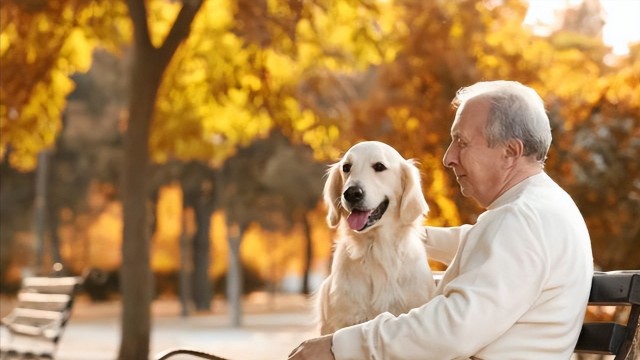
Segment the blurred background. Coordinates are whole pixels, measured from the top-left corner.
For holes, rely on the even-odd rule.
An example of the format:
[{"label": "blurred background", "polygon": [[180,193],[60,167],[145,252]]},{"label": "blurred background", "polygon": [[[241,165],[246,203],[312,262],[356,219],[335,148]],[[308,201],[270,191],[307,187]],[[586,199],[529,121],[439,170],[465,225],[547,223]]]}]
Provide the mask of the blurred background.
[{"label": "blurred background", "polygon": [[[121,301],[128,316],[122,318],[120,358],[148,350],[150,304],[159,299],[175,299],[183,316],[199,312],[216,312],[214,298],[229,303],[229,326],[242,325],[242,302],[249,294],[310,294],[329,271],[332,241],[321,199],[325,168],[356,142],[369,139],[386,142],[420,163],[424,193],[431,208],[427,223],[442,226],[473,222],[482,210],[460,195],[455,179],[441,163],[454,113],[449,104],[458,89],[480,80],[513,79],[535,88],[546,101],[554,138],[545,170],[572,195],[587,221],[598,269],[640,269],[640,26],[637,21],[640,3],[633,0],[531,1],[517,0],[183,0],[4,0],[0,6],[0,293],[7,299],[15,294],[24,275],[58,273],[84,276],[83,294],[92,302]],[[127,336],[136,327],[143,335]]]}]

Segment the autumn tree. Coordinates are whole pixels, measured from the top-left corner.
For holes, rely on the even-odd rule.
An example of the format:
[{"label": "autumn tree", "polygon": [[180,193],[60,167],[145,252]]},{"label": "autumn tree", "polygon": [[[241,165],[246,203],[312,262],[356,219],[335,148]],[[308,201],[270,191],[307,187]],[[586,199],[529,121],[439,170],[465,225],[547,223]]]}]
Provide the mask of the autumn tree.
[{"label": "autumn tree", "polygon": [[[61,2],[4,2],[1,10],[3,43],[2,54],[3,75],[1,84],[2,98],[0,118],[3,135],[0,156],[11,146],[9,162],[27,169],[34,166],[34,154],[44,147],[51,145],[60,127],[60,116],[66,95],[73,89],[69,74],[87,69],[90,63],[91,50],[100,39],[102,46],[114,45],[113,26],[119,26],[126,17],[126,8],[120,3],[93,1],[72,0]],[[172,29],[158,46],[153,44],[149,30],[145,1],[129,1],[127,5],[134,32],[134,55],[132,67],[130,107],[125,149],[122,196],[125,214],[122,289],[123,294],[122,341],[119,357],[125,359],[146,358],[148,353],[150,323],[151,279],[147,230],[145,173],[148,166],[148,137],[157,91],[164,72],[176,49],[188,34],[191,22],[201,5],[201,1],[192,1],[184,3]],[[23,69],[28,63],[33,69]]]},{"label": "autumn tree", "polygon": [[[66,95],[72,90],[71,74],[88,69],[92,50],[99,45],[116,52],[133,39],[129,107],[125,139],[122,196],[125,212],[122,278],[124,305],[120,358],[145,358],[148,354],[151,292],[147,204],[149,199],[147,176],[150,162],[201,160],[211,166],[221,166],[227,158],[276,127],[293,140],[311,145],[317,158],[334,159],[353,142],[365,139],[382,140],[398,148],[405,156],[420,159],[425,177],[425,192],[432,207],[430,222],[442,225],[471,221],[482,211],[460,196],[456,183],[439,162],[448,141],[452,112],[448,104],[458,88],[483,79],[511,78],[532,86],[542,94],[549,106],[556,139],[547,166],[578,201],[589,222],[596,249],[604,248],[607,232],[613,232],[626,243],[619,249],[632,249],[637,237],[637,185],[637,165],[638,73],[637,48],[628,61],[611,66],[602,62],[607,50],[598,38],[562,31],[549,38],[535,37],[522,23],[527,6],[518,0],[485,3],[469,0],[449,2],[402,0],[393,2],[322,0],[306,1],[144,1],[4,1],[0,9],[0,51],[3,75],[0,80],[0,156],[20,169],[33,169],[38,151],[51,145],[61,126],[60,119]],[[601,264],[628,264],[620,254],[604,255],[604,250],[595,254]]]},{"label": "autumn tree", "polygon": [[[627,57],[611,61],[610,49],[602,42],[602,10],[596,1],[587,1],[567,10],[562,25],[547,38],[533,36],[520,26],[513,24],[503,34],[497,33],[486,42],[490,45],[483,54],[483,72],[490,77],[504,76],[521,80],[535,87],[545,100],[551,121],[554,140],[546,166],[547,171],[572,195],[584,216],[590,232],[596,265],[606,270],[638,268],[638,223],[632,220],[637,217],[640,206],[637,187],[633,185],[640,175],[634,160],[639,155],[638,148],[632,139],[637,138],[637,130],[640,125],[640,108],[637,95],[638,79],[638,47],[632,47]],[[508,71],[504,64],[517,64]]]},{"label": "autumn tree", "polygon": [[[179,49],[160,90],[156,116],[150,142],[153,159],[161,163],[169,159],[201,159],[214,166],[220,166],[226,159],[242,154],[235,149],[247,147],[254,139],[267,136],[275,126],[295,142],[303,142],[312,146],[320,158],[328,151],[335,151],[332,142],[336,135],[334,121],[323,122],[311,112],[300,109],[298,101],[305,91],[298,86],[300,78],[328,67],[348,69],[364,67],[365,59],[379,63],[383,58],[376,48],[373,15],[379,14],[377,7],[367,2],[345,3],[341,1],[318,2],[281,1],[268,5],[262,1],[225,2],[223,7],[205,2],[204,13],[211,14],[207,21],[195,21],[193,33],[184,46]],[[266,211],[268,206],[259,207],[235,199],[233,206],[226,207],[230,248],[230,275],[238,280],[242,277],[233,269],[241,269],[239,262],[239,245],[246,228],[256,219],[262,218],[255,211]],[[234,281],[230,281],[228,295],[232,303],[238,303],[240,294]],[[236,193],[223,185],[228,176],[223,173],[222,180],[215,183],[225,189],[216,193],[229,194]],[[266,201],[266,205],[278,208],[280,200],[276,202]],[[312,208],[294,205],[293,209],[302,210]],[[296,219],[304,224],[306,219],[299,214]],[[234,316],[231,322],[237,325],[239,316]],[[239,167],[243,171],[249,171],[249,167]],[[244,197],[250,191],[241,191]]]},{"label": "autumn tree", "polygon": [[183,192],[183,203],[184,209],[189,208],[193,209],[196,230],[191,240],[191,262],[193,266],[193,273],[188,281],[193,285],[190,292],[193,296],[194,305],[197,310],[210,310],[213,291],[209,275],[211,247],[210,240],[211,216],[216,207],[216,196],[219,191],[219,185],[216,180],[217,176],[213,169],[200,161],[193,161],[181,166],[180,181]]},{"label": "autumn tree", "polygon": [[0,163],[0,175],[2,179],[0,185],[0,276],[3,281],[7,278],[8,270],[11,265],[25,266],[31,262],[33,258],[33,254],[28,252],[29,248],[24,244],[16,244],[12,241],[16,233],[27,232],[32,228],[33,222],[30,212],[35,194],[34,179],[34,173],[27,173],[19,172],[9,166],[7,161]]},{"label": "autumn tree", "polygon": [[150,252],[147,211],[148,191],[146,179],[149,163],[149,138],[157,94],[165,71],[179,45],[188,37],[193,19],[202,5],[202,1],[186,1],[182,3],[179,13],[165,38],[156,46],[149,31],[147,8],[144,1],[131,0],[127,2],[134,29],[134,51],[131,72],[129,115],[124,144],[124,156],[122,190],[122,197],[124,216],[121,287],[123,298],[120,359],[140,359],[148,357],[149,349],[151,324],[150,309],[153,286],[150,264]]},{"label": "autumn tree", "polygon": [[[127,34],[133,29],[129,109],[126,124],[121,194],[124,207],[123,255],[121,290],[123,294],[122,339],[119,358],[142,358],[147,356],[149,340],[151,287],[147,203],[149,191],[147,180],[150,157],[161,162],[170,158],[189,159],[197,158],[219,163],[232,153],[237,145],[248,144],[255,136],[265,136],[271,127],[278,125],[288,134],[320,148],[332,139],[330,128],[316,126],[313,114],[299,110],[295,95],[297,78],[313,67],[323,66],[348,68],[366,63],[362,59],[368,56],[380,61],[382,57],[371,50],[376,39],[370,15],[378,13],[375,4],[366,2],[344,3],[340,1],[316,2],[282,1],[269,5],[265,2],[225,2],[222,7],[206,2],[212,18],[200,17],[194,22],[203,1],[166,2],[158,1],[136,1],[118,2],[70,0],[59,2],[4,2],[2,6],[2,57],[3,73],[18,74],[23,64],[33,64],[28,77],[3,77],[1,122],[3,135],[2,151],[13,165],[28,169],[33,168],[37,152],[52,143],[60,127],[59,116],[72,86],[69,76],[88,67],[92,50],[99,44],[117,52],[129,39]],[[195,35],[181,47],[193,26]],[[49,115],[40,118],[40,110]]]},{"label": "autumn tree", "polygon": [[[463,0],[454,2],[432,2],[398,1],[394,9],[406,28],[398,33],[400,47],[392,60],[370,68],[357,74],[333,71],[306,80],[302,85],[312,89],[302,103],[324,119],[340,118],[337,144],[365,139],[382,140],[398,148],[404,155],[420,158],[425,178],[425,192],[431,206],[430,221],[435,224],[454,224],[473,221],[482,210],[462,197],[453,178],[444,171],[440,161],[449,141],[449,129],[453,115],[449,104],[457,89],[481,80],[510,79],[519,81],[535,88],[546,101],[552,126],[554,139],[546,169],[576,200],[589,225],[597,264],[606,269],[637,268],[638,235],[637,226],[638,190],[635,184],[640,176],[635,162],[639,154],[636,144],[639,114],[638,97],[638,47],[632,48],[629,56],[616,64],[607,64],[610,50],[602,43],[600,9],[592,0],[569,10],[563,26],[548,37],[539,37],[523,24],[527,5],[519,1],[508,1],[492,6],[478,5],[477,1]],[[591,24],[587,29],[575,25],[584,23]]]},{"label": "autumn tree", "polygon": [[35,168],[37,155],[41,149],[51,147],[61,127],[61,115],[64,109],[65,99],[75,87],[70,77],[74,73],[87,71],[91,64],[91,54],[99,39],[102,47],[115,51],[126,37],[120,20],[112,21],[126,15],[126,10],[121,6],[83,0],[53,1],[3,1],[0,7],[0,55],[2,70],[0,81],[0,130],[2,134],[0,141],[0,158],[6,158],[14,168],[29,170]]},{"label": "autumn tree", "polygon": [[251,145],[239,149],[237,154],[226,161],[218,177],[220,184],[220,206],[224,211],[228,229],[229,259],[235,259],[229,263],[227,282],[227,294],[232,312],[232,326],[239,326],[241,322],[242,267],[240,260],[240,248],[244,234],[251,224],[257,224],[267,231],[288,231],[297,223],[302,224],[305,234],[305,272],[304,281],[307,285],[308,293],[308,276],[311,259],[312,243],[309,224],[306,216],[309,211],[315,207],[321,196],[324,165],[313,161],[311,149],[300,145],[295,146],[278,131],[274,131],[267,138],[254,141]]}]

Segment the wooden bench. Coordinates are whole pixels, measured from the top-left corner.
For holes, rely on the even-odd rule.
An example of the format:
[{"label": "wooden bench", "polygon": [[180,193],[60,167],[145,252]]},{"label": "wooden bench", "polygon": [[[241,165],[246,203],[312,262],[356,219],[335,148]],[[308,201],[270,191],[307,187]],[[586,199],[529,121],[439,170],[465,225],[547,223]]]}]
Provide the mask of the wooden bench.
[{"label": "wooden bench", "polygon": [[46,358],[53,359],[58,343],[71,314],[74,298],[83,279],[79,277],[28,277],[23,280],[21,288],[17,296],[17,306],[6,316],[1,320],[2,324],[8,331],[8,341],[0,343],[0,351],[3,359],[15,357],[26,358]]},{"label": "wooden bench", "polygon": [[[595,272],[593,278],[589,301],[589,306],[609,306],[624,307],[628,315],[626,321],[621,323],[613,321],[589,322],[584,323],[574,352],[580,354],[590,354],[615,355],[615,360],[638,359],[640,354],[633,354],[635,344],[638,340],[640,308],[640,270],[627,271]],[[155,360],[166,360],[176,355],[189,355],[193,357],[211,360],[226,360],[215,355],[199,350],[184,348],[176,348],[163,351],[155,355]],[[435,272],[434,277],[439,281],[442,277],[443,272]]]},{"label": "wooden bench", "polygon": [[599,272],[594,273],[589,300],[589,306],[623,306],[628,314],[625,321],[621,323],[615,321],[597,322],[584,322],[575,350],[576,353],[600,354],[615,355],[615,360],[630,359],[638,359],[640,354],[636,353],[635,357],[631,358],[634,345],[638,340],[640,309],[640,270],[627,271]]}]

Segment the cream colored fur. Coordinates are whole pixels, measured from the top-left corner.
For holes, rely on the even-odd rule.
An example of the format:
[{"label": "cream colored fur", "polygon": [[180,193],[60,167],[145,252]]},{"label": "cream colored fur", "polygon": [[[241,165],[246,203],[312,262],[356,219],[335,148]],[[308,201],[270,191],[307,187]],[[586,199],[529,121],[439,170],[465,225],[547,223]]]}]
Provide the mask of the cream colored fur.
[{"label": "cream colored fur", "polygon": [[[406,160],[392,147],[380,142],[363,142],[354,146],[336,163],[330,166],[324,190],[324,200],[328,207],[327,221],[330,227],[337,229],[331,273],[322,284],[317,295],[321,334],[332,333],[341,328],[367,321],[384,312],[389,312],[397,316],[425,303],[433,296],[435,286],[423,243],[423,219],[429,209],[421,189],[419,172],[412,160]],[[364,191],[363,204],[370,209],[376,208],[386,197],[389,201],[389,206],[381,218],[372,226],[361,231],[352,230],[346,221],[351,205],[343,195],[346,189],[353,185],[360,186]],[[382,164],[386,169],[382,171],[376,171],[376,163]],[[343,172],[345,163],[351,165],[348,172]]]}]

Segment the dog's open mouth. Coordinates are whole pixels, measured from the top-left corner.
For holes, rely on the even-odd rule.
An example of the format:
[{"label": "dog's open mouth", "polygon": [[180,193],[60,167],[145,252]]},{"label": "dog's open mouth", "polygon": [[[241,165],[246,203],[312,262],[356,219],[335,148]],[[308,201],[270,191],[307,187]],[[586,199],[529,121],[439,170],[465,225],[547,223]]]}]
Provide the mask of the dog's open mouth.
[{"label": "dog's open mouth", "polygon": [[385,199],[379,206],[374,209],[369,210],[353,209],[349,215],[347,221],[351,229],[358,231],[362,231],[376,223],[382,216],[385,212],[389,204],[388,198]]}]

